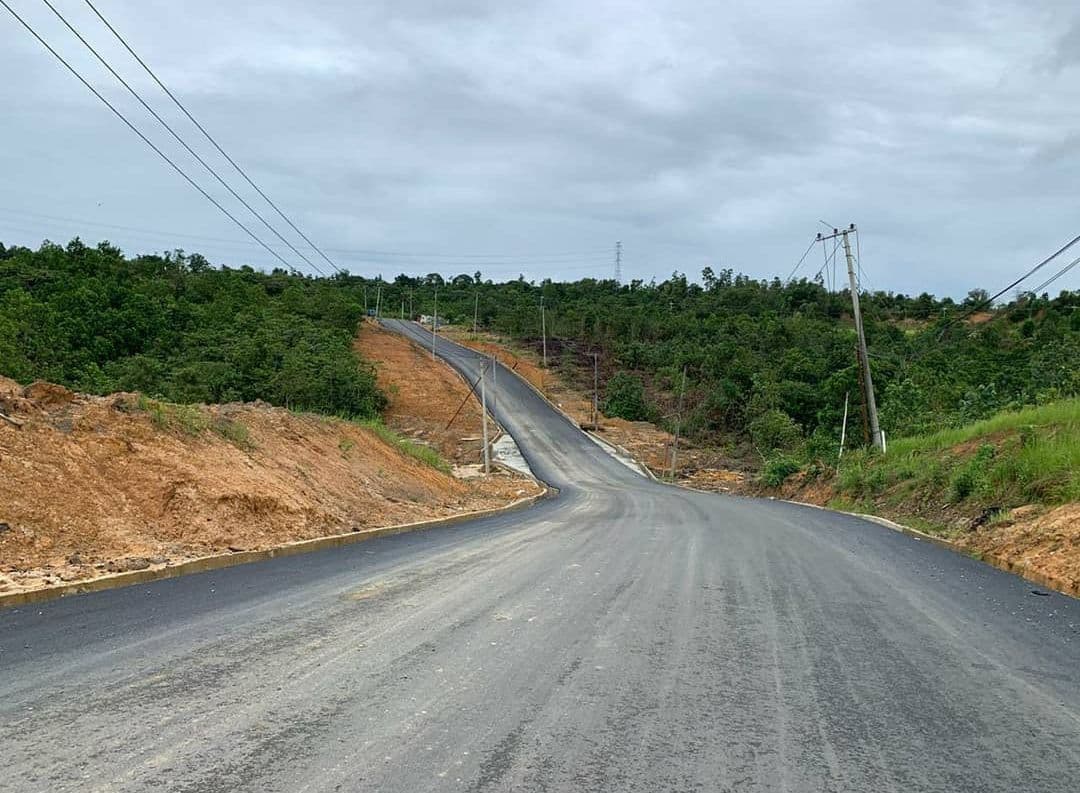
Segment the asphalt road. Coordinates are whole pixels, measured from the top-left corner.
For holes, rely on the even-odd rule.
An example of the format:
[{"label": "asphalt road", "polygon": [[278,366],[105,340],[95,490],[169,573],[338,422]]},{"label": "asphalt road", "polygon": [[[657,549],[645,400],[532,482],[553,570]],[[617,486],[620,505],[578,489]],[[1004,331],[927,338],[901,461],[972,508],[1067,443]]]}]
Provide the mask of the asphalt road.
[{"label": "asphalt road", "polygon": [[[1038,595],[1021,579],[862,520],[782,503],[717,496],[670,488],[639,477],[606,454],[503,370],[494,407],[538,474],[561,489],[560,495],[527,512],[316,553],[0,612],[0,791],[738,791],[1071,791],[1080,790],[1080,602],[1057,594]],[[476,372],[477,356],[440,340],[440,349],[462,371]]]}]

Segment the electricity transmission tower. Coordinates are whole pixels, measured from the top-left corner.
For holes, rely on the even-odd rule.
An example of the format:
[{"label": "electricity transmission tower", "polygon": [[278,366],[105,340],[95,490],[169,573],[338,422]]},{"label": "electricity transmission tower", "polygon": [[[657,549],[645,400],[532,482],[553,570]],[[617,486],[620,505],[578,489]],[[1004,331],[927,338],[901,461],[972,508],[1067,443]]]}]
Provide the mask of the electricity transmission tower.
[{"label": "electricity transmission tower", "polygon": [[854,223],[844,230],[834,229],[831,235],[818,234],[817,239],[823,241],[841,237],[846,259],[853,310],[858,342],[857,350],[861,372],[861,384],[865,392],[865,403],[869,420],[871,438],[874,446],[880,451],[884,451],[884,441],[880,428],[863,323],[860,304],[858,284],[855,273],[855,264],[848,235],[857,231]]}]

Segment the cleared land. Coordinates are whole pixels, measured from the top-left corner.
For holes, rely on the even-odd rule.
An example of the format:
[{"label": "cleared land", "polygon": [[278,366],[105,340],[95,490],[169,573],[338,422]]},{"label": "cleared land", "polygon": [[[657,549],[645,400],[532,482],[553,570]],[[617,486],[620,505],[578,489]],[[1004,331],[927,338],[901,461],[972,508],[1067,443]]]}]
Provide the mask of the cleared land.
[{"label": "cleared land", "polygon": [[[422,349],[402,336],[388,331],[371,321],[366,321],[360,326],[355,345],[362,358],[375,364],[378,386],[389,397],[389,405],[382,415],[386,425],[401,435],[438,451],[441,456],[457,465],[478,464],[481,460],[482,413],[478,398],[469,396],[470,389],[462,378],[441,361],[433,361],[430,351]],[[494,438],[494,425],[488,426]]]},{"label": "cleared land", "polygon": [[[576,386],[559,370],[552,368],[544,369],[540,357],[533,351],[495,334],[486,332],[473,333],[467,329],[448,326],[440,331],[443,335],[466,347],[498,357],[499,361],[523,377],[581,426],[596,432],[604,440],[619,447],[658,476],[666,476],[670,471],[674,435],[651,423],[606,416],[600,410],[593,426],[593,394]],[[732,491],[744,489],[747,482],[746,472],[739,470],[730,470],[719,465],[724,458],[717,450],[703,448],[682,437],[676,459],[679,477],[704,476],[717,485],[714,489]],[[608,374],[601,373],[601,383]]]},{"label": "cleared land", "polygon": [[[0,378],[0,411],[14,420],[0,422],[0,592],[32,589],[119,572],[171,564],[209,555],[267,548],[295,541],[501,506],[539,489],[531,480],[503,475],[465,481],[454,477],[433,450],[397,437],[377,423],[364,424],[272,407],[263,403],[198,406],[171,405],[127,393],[95,398],[42,382],[25,388],[11,380]],[[428,361],[427,367],[446,370],[444,364]]]}]

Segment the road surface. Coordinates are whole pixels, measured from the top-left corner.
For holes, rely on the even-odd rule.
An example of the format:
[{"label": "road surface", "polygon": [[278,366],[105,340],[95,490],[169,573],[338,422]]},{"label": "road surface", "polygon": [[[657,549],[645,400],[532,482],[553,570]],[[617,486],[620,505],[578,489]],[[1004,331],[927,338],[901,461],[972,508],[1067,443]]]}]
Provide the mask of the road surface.
[{"label": "road surface", "polygon": [[[562,493],[526,512],[310,554],[0,612],[0,791],[819,791],[1072,791],[1080,790],[1080,600],[1034,594],[1032,585],[969,559],[857,519],[788,504],[695,493],[647,481],[612,459],[520,382],[503,374],[494,408],[538,473]],[[440,340],[440,351],[463,372],[476,372],[478,356]],[[430,341],[417,326],[396,324],[398,330]]]}]

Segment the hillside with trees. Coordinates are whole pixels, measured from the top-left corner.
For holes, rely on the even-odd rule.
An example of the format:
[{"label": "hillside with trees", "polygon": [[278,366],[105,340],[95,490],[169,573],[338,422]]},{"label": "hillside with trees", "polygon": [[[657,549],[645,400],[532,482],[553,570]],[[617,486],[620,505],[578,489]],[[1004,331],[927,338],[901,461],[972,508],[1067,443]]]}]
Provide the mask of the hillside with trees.
[{"label": "hillside with trees", "polygon": [[[127,258],[106,242],[91,248],[76,240],[63,247],[46,243],[38,251],[0,246],[0,373],[25,382],[39,377],[92,393],[134,389],[179,403],[262,399],[275,404],[346,415],[371,416],[384,404],[369,366],[357,360],[349,345],[360,317],[379,308],[384,316],[434,314],[437,289],[439,321],[478,325],[539,349],[543,301],[549,364],[591,390],[593,352],[602,362],[601,399],[610,414],[672,426],[685,373],[684,433],[703,441],[749,447],[758,462],[784,456],[806,459],[835,457],[846,394],[851,398],[851,431],[857,445],[862,439],[854,330],[847,291],[831,292],[819,281],[756,280],[727,270],[703,270],[699,284],[677,272],[661,283],[594,281],[528,283],[524,278],[498,283],[476,274],[399,276],[390,281],[342,275],[327,279],[211,266],[202,256],[181,253]],[[1080,394],[1080,292],[1017,295],[1005,306],[975,313],[986,293],[976,289],[963,301],[868,290],[862,301],[882,425],[889,437],[908,436],[943,427],[959,427],[1001,411]]]},{"label": "hillside with trees", "polygon": [[[582,280],[572,283],[510,281],[501,285],[463,274],[447,282],[435,274],[419,280],[401,277],[383,289],[392,306],[404,291],[427,313],[432,311],[434,286],[439,283],[440,315],[452,322],[471,324],[476,309],[479,324],[539,349],[543,298],[549,363],[591,390],[593,351],[599,354],[603,371],[601,398],[610,414],[672,426],[686,370],[683,432],[704,440],[749,441],[763,459],[782,453],[827,457],[835,456],[846,395],[850,395],[850,431],[861,441],[861,402],[849,292],[829,292],[821,282],[757,280],[725,270],[717,274],[706,268],[698,285],[679,273],[660,283]],[[1080,393],[1080,292],[1019,296],[994,311],[975,311],[987,294],[977,288],[961,303],[924,294],[914,297],[879,291],[863,293],[862,304],[882,425],[890,437],[907,436],[938,428],[963,426],[1003,410],[1052,401]]]},{"label": "hillside with trees", "polygon": [[292,276],[282,271],[266,274],[248,267],[215,269],[199,254],[127,257],[106,242],[91,248],[76,239],[64,247],[46,243],[38,251],[0,246],[0,373],[24,383],[40,378],[79,391],[101,395],[116,391],[138,391],[176,403],[215,403],[262,400],[281,406],[352,417],[374,417],[385,403],[370,366],[357,361],[351,343],[363,310],[348,285]]}]

